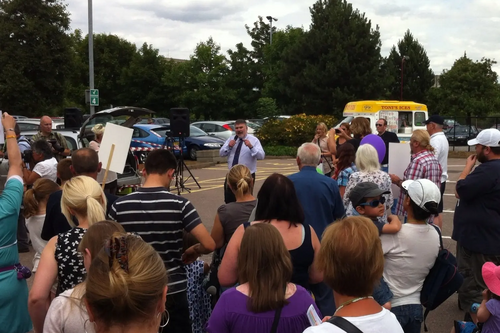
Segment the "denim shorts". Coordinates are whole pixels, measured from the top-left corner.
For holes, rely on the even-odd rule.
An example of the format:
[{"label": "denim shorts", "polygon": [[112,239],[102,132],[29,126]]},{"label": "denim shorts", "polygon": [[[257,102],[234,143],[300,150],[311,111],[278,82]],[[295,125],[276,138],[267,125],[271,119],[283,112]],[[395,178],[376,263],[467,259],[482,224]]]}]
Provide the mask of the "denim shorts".
[{"label": "denim shorts", "polygon": [[376,302],[382,306],[383,305],[388,302],[393,298],[393,294],[390,289],[388,285],[382,277],[379,285],[375,286],[373,293],[373,297]]},{"label": "denim shorts", "polygon": [[392,307],[391,312],[393,312],[396,316],[403,329],[404,333],[421,333],[421,325],[423,321],[423,308],[421,304],[407,304],[409,305],[404,305]]}]

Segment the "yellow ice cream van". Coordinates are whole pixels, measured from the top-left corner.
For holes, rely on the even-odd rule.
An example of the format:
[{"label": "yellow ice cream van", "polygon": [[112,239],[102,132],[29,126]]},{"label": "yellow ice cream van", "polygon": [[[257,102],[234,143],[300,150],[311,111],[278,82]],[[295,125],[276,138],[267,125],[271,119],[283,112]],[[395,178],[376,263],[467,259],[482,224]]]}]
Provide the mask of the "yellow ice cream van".
[{"label": "yellow ice cream van", "polygon": [[428,117],[427,105],[408,101],[387,101],[383,100],[377,101],[373,100],[369,101],[357,101],[348,103],[345,107],[343,113],[344,119],[341,121],[349,123],[356,117],[364,117],[369,120],[372,133],[376,134],[376,121],[382,118],[387,120],[387,130],[396,133],[401,141],[409,141],[413,131],[417,129],[426,129],[424,122]]}]

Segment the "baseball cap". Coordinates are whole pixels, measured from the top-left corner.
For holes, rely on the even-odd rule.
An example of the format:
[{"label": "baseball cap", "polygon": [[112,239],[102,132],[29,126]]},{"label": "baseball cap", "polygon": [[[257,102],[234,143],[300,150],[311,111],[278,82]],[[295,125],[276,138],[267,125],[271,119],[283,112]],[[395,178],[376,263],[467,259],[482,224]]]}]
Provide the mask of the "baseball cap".
[{"label": "baseball cap", "polygon": [[379,188],[377,184],[370,182],[361,182],[354,187],[349,194],[349,199],[352,203],[353,207],[357,207],[361,202],[363,198],[372,197],[376,197],[383,194],[390,194],[390,191],[383,190]]},{"label": "baseball cap", "polygon": [[486,129],[481,131],[477,136],[475,139],[472,139],[468,141],[468,145],[470,146],[479,144],[484,146],[493,147],[500,147],[500,131],[496,129],[493,129],[489,128],[491,129]]},{"label": "baseball cap", "polygon": [[440,125],[444,125],[444,118],[438,115],[431,115],[425,122],[424,120],[424,124],[435,123]]},{"label": "baseball cap", "polygon": [[421,208],[427,212],[430,212],[425,206],[427,203],[434,202],[438,205],[441,200],[441,195],[440,190],[437,185],[433,182],[427,179],[419,179],[417,180],[407,180],[402,183],[403,189],[407,191],[408,195],[412,200],[415,203]]}]

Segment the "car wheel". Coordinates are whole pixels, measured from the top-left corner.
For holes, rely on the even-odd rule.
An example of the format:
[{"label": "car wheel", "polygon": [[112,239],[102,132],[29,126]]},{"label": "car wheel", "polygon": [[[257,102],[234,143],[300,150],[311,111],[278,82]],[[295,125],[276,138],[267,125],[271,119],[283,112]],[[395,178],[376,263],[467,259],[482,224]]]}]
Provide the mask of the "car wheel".
[{"label": "car wheel", "polygon": [[189,152],[188,154],[190,159],[195,161],[196,159],[197,161],[197,152],[199,149],[200,148],[196,146],[192,146],[189,148]]}]

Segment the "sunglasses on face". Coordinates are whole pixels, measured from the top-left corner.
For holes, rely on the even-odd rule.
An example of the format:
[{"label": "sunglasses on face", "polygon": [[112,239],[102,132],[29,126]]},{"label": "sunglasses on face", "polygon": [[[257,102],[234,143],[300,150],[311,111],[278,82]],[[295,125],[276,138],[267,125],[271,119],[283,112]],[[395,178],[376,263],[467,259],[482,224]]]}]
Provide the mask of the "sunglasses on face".
[{"label": "sunglasses on face", "polygon": [[369,202],[359,204],[358,206],[369,206],[373,208],[375,208],[379,206],[380,204],[384,204],[386,200],[384,197],[379,198],[381,199],[371,201]]},{"label": "sunglasses on face", "polygon": [[382,124],[376,124],[377,127],[381,127],[385,125]]}]

